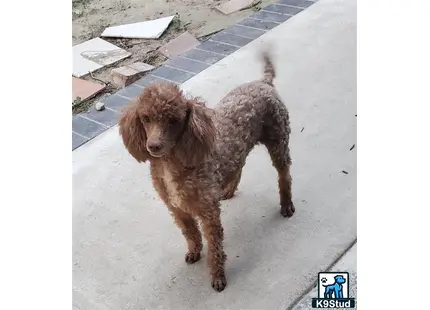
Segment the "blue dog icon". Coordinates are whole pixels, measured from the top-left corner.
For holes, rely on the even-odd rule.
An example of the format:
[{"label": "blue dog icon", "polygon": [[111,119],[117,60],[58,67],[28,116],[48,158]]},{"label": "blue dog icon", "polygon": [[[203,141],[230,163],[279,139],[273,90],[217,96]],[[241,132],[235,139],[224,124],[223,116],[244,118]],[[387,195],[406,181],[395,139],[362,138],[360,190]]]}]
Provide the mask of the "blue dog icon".
[{"label": "blue dog icon", "polygon": [[[343,298],[343,285],[346,281],[346,280],[342,275],[338,275],[334,277],[335,282],[331,285],[327,285],[321,284],[325,287],[324,298]],[[334,293],[334,297],[333,296]]]}]

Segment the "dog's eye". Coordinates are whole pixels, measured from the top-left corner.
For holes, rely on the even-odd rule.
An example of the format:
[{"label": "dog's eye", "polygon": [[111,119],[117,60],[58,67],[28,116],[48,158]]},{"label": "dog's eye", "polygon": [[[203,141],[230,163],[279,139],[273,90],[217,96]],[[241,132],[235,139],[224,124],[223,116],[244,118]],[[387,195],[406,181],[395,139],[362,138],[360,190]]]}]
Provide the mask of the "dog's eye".
[{"label": "dog's eye", "polygon": [[143,116],[142,118],[145,123],[149,123],[150,121],[149,117],[147,116]]}]

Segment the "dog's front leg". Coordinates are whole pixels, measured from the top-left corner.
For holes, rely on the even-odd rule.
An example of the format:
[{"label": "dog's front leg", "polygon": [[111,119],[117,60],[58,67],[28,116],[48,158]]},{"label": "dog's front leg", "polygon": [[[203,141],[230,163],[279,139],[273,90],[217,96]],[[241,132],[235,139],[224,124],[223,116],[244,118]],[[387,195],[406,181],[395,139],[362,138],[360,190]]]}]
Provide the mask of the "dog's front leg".
[{"label": "dog's front leg", "polygon": [[336,298],[343,298],[342,290],[341,289],[337,289],[336,291],[335,289],[335,294]]},{"label": "dog's front leg", "polygon": [[187,242],[188,246],[188,251],[185,255],[185,261],[190,264],[197,262],[200,258],[200,253],[203,247],[201,234],[196,221],[191,215],[177,208],[173,207],[168,207],[177,225],[181,230]]},{"label": "dog's front leg", "polygon": [[154,187],[163,201],[165,203],[174,219],[176,225],[180,228],[182,233],[186,240],[188,246],[188,250],[185,256],[186,263],[191,264],[197,262],[200,258],[200,253],[203,247],[201,234],[196,221],[190,213],[178,208],[178,200],[176,194],[177,194],[174,187],[173,194],[169,195],[167,186],[172,184],[172,180],[168,178],[168,182],[158,176],[165,174],[163,168],[159,166],[151,164],[151,170],[152,180]]},{"label": "dog's front leg", "polygon": [[219,292],[223,291],[227,284],[224,267],[225,266],[226,256],[223,249],[223,228],[221,224],[219,203],[204,209],[206,210],[199,215],[203,228],[204,234],[208,244],[208,264],[211,270],[210,273],[212,277],[211,284],[214,289]]}]

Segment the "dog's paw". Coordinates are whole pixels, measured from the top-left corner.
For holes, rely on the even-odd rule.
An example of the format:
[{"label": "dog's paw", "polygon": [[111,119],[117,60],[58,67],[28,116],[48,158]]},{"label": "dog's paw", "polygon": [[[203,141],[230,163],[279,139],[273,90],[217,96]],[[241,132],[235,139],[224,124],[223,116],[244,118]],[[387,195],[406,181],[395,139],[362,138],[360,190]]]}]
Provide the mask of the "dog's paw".
[{"label": "dog's paw", "polygon": [[227,284],[227,281],[225,275],[220,275],[222,276],[213,276],[212,279],[211,284],[214,290],[218,292],[220,292],[224,290]]},{"label": "dog's paw", "polygon": [[228,200],[234,197],[234,192],[226,192],[226,194],[225,192],[221,198],[221,200]]},{"label": "dog's paw", "polygon": [[281,205],[281,209],[280,212],[283,217],[289,217],[293,216],[294,212],[295,212],[295,208],[293,203],[289,203],[291,204]]},{"label": "dog's paw", "polygon": [[185,256],[185,260],[187,264],[192,264],[200,260],[200,252],[187,252]]},{"label": "dog's paw", "polygon": [[236,189],[231,189],[227,188],[223,193],[221,199],[222,200],[228,200],[234,197],[235,195]]}]

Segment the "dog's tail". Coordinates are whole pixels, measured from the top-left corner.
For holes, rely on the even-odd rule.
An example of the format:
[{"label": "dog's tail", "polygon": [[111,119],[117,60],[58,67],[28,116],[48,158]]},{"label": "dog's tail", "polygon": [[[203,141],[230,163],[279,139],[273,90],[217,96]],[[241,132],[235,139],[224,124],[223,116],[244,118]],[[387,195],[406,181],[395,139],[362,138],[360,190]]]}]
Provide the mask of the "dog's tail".
[{"label": "dog's tail", "polygon": [[274,68],[273,63],[270,56],[268,51],[264,51],[266,52],[263,52],[262,56],[264,63],[264,75],[262,80],[263,82],[273,86],[273,81],[276,76],[276,73]]}]

